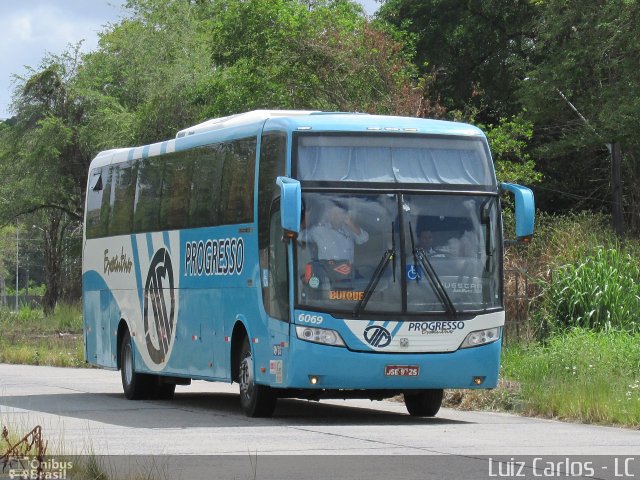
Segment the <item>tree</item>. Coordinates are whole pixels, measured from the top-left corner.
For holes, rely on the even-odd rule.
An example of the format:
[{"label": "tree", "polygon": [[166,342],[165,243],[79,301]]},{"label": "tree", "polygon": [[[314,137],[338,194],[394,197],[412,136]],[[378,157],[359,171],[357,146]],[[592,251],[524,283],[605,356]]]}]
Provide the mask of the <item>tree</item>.
[{"label": "tree", "polygon": [[78,140],[78,125],[82,122],[84,107],[82,100],[73,89],[73,83],[80,60],[77,47],[61,55],[46,57],[38,71],[32,70],[30,77],[19,78],[14,96],[15,123],[0,130],[0,171],[2,178],[0,185],[0,218],[5,224],[23,216],[39,213],[43,221],[41,226],[45,237],[45,268],[47,289],[43,303],[46,313],[52,311],[60,295],[62,251],[56,239],[63,238],[70,223],[78,226],[82,220],[84,186],[90,157],[82,148]]},{"label": "tree", "polygon": [[104,30],[97,50],[81,57],[78,45],[59,55],[46,55],[40,66],[17,80],[13,105],[15,117],[0,127],[0,225],[25,215],[36,215],[42,222],[47,290],[44,308],[51,311],[62,292],[62,274],[69,232],[78,232],[82,220],[87,169],[97,151],[126,145],[149,143],[173,137],[176,131],[209,117],[241,112],[255,108],[301,108],[413,114],[420,109],[420,92],[415,87],[415,70],[406,60],[400,43],[368,22],[360,6],[351,0],[223,0],[201,1],[167,0],[128,0],[130,16]]},{"label": "tree", "polygon": [[509,117],[520,113],[516,92],[522,72],[524,60],[528,57],[532,35],[531,18],[537,10],[536,2],[528,0],[489,0],[479,1],[457,0],[385,0],[377,15],[380,19],[389,23],[413,39],[410,45],[415,57],[414,61],[423,74],[429,73],[432,81],[429,93],[431,99],[442,102],[448,111],[462,111],[466,117],[474,116],[481,123],[497,123],[501,117]]},{"label": "tree", "polygon": [[178,130],[202,120],[204,108],[193,100],[198,87],[212,72],[208,42],[205,36],[206,22],[202,16],[203,4],[173,0],[133,0],[126,3],[131,15],[102,32],[98,49],[85,56],[76,84],[83,96],[92,106],[82,133],[87,145],[96,153],[103,149],[126,145],[149,143],[173,137]]},{"label": "tree", "polygon": [[[640,17],[640,4],[634,0],[623,0],[588,2],[548,0],[539,3],[539,13],[533,20],[537,26],[531,63],[520,90],[520,95],[531,119],[536,123],[540,156],[546,160],[539,165],[547,172],[546,178],[554,182],[550,188],[575,193],[592,201],[592,208],[598,205],[608,209],[610,202],[610,156],[606,145],[617,141],[624,151],[627,216],[636,232],[640,232],[640,197],[638,186],[640,179],[640,141],[637,136],[640,118],[640,41],[637,34]],[[575,176],[576,167],[586,174]]]},{"label": "tree", "polygon": [[527,150],[528,145],[533,135],[533,124],[521,117],[508,118],[503,118],[497,125],[479,125],[486,133],[494,160],[498,181],[531,185],[539,183],[542,179],[541,173],[536,171],[534,162]]},{"label": "tree", "polygon": [[206,111],[209,116],[223,115],[258,108],[283,108],[415,114],[419,105],[419,97],[414,89],[415,71],[403,56],[401,45],[384,32],[371,25],[365,17],[361,6],[352,1],[344,0],[305,2],[286,0],[220,0],[211,4],[208,14],[211,24],[209,42],[214,72],[201,87],[199,98],[203,104],[210,104]]}]

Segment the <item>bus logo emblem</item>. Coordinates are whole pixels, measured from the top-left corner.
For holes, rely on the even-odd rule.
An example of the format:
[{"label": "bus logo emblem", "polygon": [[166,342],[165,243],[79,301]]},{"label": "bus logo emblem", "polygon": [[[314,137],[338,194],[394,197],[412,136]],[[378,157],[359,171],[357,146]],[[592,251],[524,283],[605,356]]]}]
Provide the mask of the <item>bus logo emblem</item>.
[{"label": "bus logo emblem", "polygon": [[367,327],[364,331],[364,338],[371,346],[379,348],[383,348],[389,345],[391,341],[391,335],[387,329],[381,326],[377,325]]},{"label": "bus logo emblem", "polygon": [[[150,265],[144,291],[144,309],[143,313],[144,327],[147,349],[152,361],[158,365],[164,362],[173,338],[175,306],[174,279],[170,255],[165,248],[161,248],[155,254]],[[149,305],[151,305],[152,319],[149,318]]]}]

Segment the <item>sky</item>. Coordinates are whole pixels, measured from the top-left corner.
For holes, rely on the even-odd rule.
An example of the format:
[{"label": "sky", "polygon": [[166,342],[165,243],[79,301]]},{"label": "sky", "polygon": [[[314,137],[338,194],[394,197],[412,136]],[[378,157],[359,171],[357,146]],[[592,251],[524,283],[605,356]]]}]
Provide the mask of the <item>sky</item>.
[{"label": "sky", "polygon": [[[90,51],[96,48],[98,41],[98,33],[110,23],[116,23],[126,14],[122,7],[126,0],[0,0],[0,120],[11,117],[10,106],[13,84],[13,75],[25,75],[28,71],[25,66],[37,68],[47,52],[57,54],[63,52],[68,45],[83,41],[82,51]],[[372,15],[380,5],[374,0],[360,0],[368,14]]]}]

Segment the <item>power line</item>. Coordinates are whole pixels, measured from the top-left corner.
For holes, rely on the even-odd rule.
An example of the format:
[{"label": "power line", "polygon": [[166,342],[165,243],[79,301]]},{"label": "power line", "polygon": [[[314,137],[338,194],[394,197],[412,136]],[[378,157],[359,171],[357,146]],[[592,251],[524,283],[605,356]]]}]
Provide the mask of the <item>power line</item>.
[{"label": "power line", "polygon": [[[583,200],[588,201],[597,200],[603,204],[612,205],[615,203],[611,200],[607,200],[603,198],[598,198],[591,196],[585,196],[573,193],[546,187],[535,185],[537,186],[529,186],[533,190],[537,190],[535,189],[543,190],[560,194],[564,196],[578,200]],[[624,211],[623,214],[631,214],[633,211]]]}]

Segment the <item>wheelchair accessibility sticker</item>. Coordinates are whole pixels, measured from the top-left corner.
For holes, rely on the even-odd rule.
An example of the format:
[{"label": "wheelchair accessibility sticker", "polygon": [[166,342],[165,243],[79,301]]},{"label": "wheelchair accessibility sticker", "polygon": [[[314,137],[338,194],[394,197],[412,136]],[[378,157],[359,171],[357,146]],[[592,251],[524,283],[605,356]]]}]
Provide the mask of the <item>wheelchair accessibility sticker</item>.
[{"label": "wheelchair accessibility sticker", "polygon": [[406,266],[406,276],[408,280],[422,280],[422,273],[420,268],[415,266],[416,265],[409,264],[407,265]]}]

